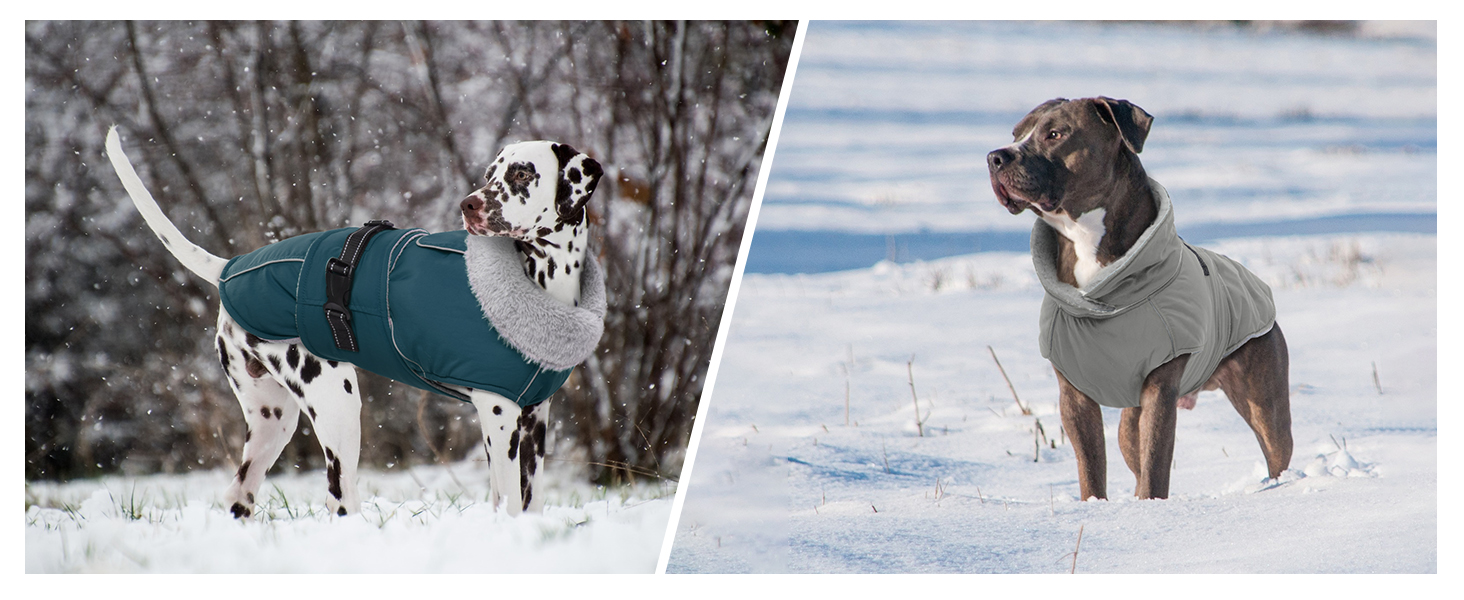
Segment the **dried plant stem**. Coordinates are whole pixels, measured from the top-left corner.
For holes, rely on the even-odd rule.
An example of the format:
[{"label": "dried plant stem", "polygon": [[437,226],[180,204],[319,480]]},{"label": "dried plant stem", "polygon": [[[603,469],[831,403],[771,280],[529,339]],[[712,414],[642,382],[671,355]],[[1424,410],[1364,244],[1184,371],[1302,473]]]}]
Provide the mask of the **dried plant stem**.
[{"label": "dried plant stem", "polygon": [[1080,530],[1075,549],[1073,553],[1072,564],[1070,571],[1070,574],[1075,574],[1076,568],[1076,563],[1081,544],[1081,541],[1083,533],[1084,525],[1080,525]]},{"label": "dried plant stem", "polygon": [[1377,366],[1375,360],[1372,363],[1372,374],[1376,389],[1380,396],[1384,394],[1383,390],[1381,386]]},{"label": "dried plant stem", "polygon": [[909,376],[909,383],[912,394],[912,401],[914,405],[918,436],[923,438],[923,421],[920,414],[918,403],[918,399],[913,381],[913,364],[914,354],[907,363],[907,372]]},{"label": "dried plant stem", "polygon": [[1030,409],[1022,404],[1013,385],[996,355],[992,346],[988,345],[988,349],[992,357],[1013,395],[1014,399],[1022,414],[1029,416],[1032,414]]}]

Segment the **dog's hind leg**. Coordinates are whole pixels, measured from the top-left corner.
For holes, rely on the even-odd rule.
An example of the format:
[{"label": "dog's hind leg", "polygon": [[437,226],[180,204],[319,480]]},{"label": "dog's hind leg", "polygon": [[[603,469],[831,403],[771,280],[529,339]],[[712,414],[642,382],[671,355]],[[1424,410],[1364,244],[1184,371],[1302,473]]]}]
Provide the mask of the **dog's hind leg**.
[{"label": "dog's hind leg", "polygon": [[360,502],[357,490],[357,472],[361,443],[361,420],[362,404],[355,366],[348,363],[322,360],[297,345],[291,345],[286,349],[285,366],[286,386],[296,395],[312,424],[325,456],[328,489],[327,508],[331,513],[342,516],[359,513]]},{"label": "dog's hind leg", "polygon": [[240,466],[224,497],[234,517],[243,518],[252,515],[257,494],[268,471],[292,436],[298,423],[299,408],[282,386],[267,373],[257,354],[245,344],[234,343],[244,341],[244,333],[225,316],[220,319],[218,348],[227,379],[243,410],[247,428]]},{"label": "dog's hind leg", "polygon": [[489,462],[490,480],[490,499],[495,507],[504,499],[508,514],[516,515],[522,512],[542,512],[543,500],[535,485],[545,452],[546,432],[545,418],[548,410],[548,401],[522,409],[514,402],[491,392],[472,390],[471,399],[478,411]]},{"label": "dog's hind leg", "polygon": [[1293,446],[1289,400],[1289,358],[1286,342],[1279,325],[1275,324],[1269,332],[1248,342],[1221,362],[1210,382],[1220,388],[1253,431],[1261,447],[1267,466],[1269,476],[1274,479],[1289,467]]}]

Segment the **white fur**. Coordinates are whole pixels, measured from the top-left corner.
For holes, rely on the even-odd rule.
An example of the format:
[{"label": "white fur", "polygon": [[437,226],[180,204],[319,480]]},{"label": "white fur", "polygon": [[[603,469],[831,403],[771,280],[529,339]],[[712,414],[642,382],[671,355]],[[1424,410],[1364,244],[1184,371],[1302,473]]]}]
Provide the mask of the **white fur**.
[{"label": "white fur", "polygon": [[145,221],[171,252],[192,272],[216,286],[227,261],[210,253],[189,241],[166,216],[145,187],[123,152],[114,126],[109,129],[106,140],[108,158]]},{"label": "white fur", "polygon": [[1078,216],[1076,220],[1066,213],[1050,213],[1038,210],[1041,218],[1074,244],[1077,263],[1073,269],[1078,288],[1083,289],[1090,283],[1104,266],[1098,262],[1097,249],[1106,232],[1103,221],[1107,211],[1101,207]]}]

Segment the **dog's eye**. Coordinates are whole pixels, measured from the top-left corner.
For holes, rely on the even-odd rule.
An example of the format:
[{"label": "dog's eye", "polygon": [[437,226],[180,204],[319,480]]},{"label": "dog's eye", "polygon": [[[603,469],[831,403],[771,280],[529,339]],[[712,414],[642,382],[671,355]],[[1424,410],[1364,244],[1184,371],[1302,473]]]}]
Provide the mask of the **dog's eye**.
[{"label": "dog's eye", "polygon": [[1052,140],[1056,140],[1062,138],[1062,133],[1056,130],[1050,130],[1047,135],[1045,139]]}]

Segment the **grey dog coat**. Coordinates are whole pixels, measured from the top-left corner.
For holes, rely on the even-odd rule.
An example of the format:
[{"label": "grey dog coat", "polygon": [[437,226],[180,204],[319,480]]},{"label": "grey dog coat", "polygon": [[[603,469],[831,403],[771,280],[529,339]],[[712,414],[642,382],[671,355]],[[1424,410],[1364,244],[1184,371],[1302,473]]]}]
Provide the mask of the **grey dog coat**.
[{"label": "grey dog coat", "polygon": [[1276,312],[1269,287],[1238,263],[1222,255],[1186,244],[1176,233],[1171,202],[1165,189],[1149,180],[1159,214],[1137,243],[1115,262],[1103,267],[1082,290],[1057,280],[1057,231],[1039,218],[1031,234],[1033,264],[1046,293],[1040,310],[1039,350],[1073,386],[1101,405],[1122,408],[1139,406],[1142,384],[1151,371],[1182,354],[1191,354],[1180,381],[1180,396],[1197,391],[1212,375],[1220,361],[1249,340],[1270,331]]},{"label": "grey dog coat", "polygon": [[511,239],[468,235],[463,231],[429,234],[421,229],[388,230],[370,239],[356,268],[349,307],[360,352],[338,349],[325,318],[327,260],[338,255],[354,227],[291,237],[228,261],[218,284],[223,307],[243,329],[264,340],[285,341],[297,338],[311,353],[323,359],[342,361],[415,387],[462,400],[468,400],[455,386],[491,391],[527,407],[545,400],[565,382],[572,368],[592,353],[602,333],[605,302],[603,275],[593,257],[587,256],[581,276],[581,304],[572,308],[556,301],[526,277]]}]

